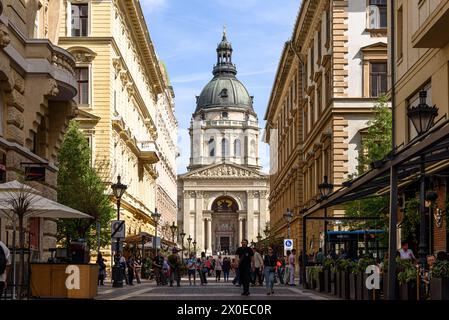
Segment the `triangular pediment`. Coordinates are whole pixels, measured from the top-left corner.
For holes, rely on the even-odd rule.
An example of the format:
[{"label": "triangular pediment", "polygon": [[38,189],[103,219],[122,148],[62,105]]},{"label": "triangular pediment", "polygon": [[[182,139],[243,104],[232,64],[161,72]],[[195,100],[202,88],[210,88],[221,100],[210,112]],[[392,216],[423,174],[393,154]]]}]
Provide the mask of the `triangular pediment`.
[{"label": "triangular pediment", "polygon": [[209,179],[232,178],[255,179],[261,178],[266,179],[267,175],[257,170],[234,164],[224,163],[220,164],[215,164],[197,169],[186,173],[180,176],[181,179],[192,178],[205,178]]}]

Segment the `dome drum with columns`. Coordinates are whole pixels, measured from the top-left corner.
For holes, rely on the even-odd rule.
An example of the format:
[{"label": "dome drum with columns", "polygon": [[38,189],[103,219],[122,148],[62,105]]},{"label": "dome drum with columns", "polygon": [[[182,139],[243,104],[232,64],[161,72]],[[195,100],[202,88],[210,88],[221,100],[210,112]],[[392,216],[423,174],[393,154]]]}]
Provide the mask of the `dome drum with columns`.
[{"label": "dome drum with columns", "polygon": [[243,84],[236,78],[237,70],[232,61],[233,48],[224,31],[223,37],[217,48],[217,63],[213,69],[213,77],[197,98],[196,108],[193,114],[189,131],[191,140],[191,154],[188,172],[178,177],[178,219],[186,234],[196,240],[198,253],[204,251],[210,254],[233,254],[243,238],[256,242],[258,235],[262,235],[269,218],[267,197],[268,193],[268,176],[261,172],[258,146],[260,141],[258,119],[253,107],[253,98]]}]

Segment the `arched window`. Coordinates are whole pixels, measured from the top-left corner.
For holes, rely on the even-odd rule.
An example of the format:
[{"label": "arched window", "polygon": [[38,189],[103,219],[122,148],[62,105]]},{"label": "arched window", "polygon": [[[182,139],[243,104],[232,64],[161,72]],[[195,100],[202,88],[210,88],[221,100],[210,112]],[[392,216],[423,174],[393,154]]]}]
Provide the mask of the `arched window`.
[{"label": "arched window", "polygon": [[229,149],[228,142],[226,138],[222,138],[222,157],[227,157],[229,154]]},{"label": "arched window", "polygon": [[209,152],[209,156],[211,157],[215,157],[215,141],[213,137],[211,137],[208,143]]},{"label": "arched window", "polygon": [[236,139],[234,142],[234,154],[236,157],[240,157],[241,155],[241,143],[239,139]]},{"label": "arched window", "polygon": [[256,143],[254,139],[252,141],[251,139],[250,148],[250,155],[251,157],[255,157],[256,155]]}]

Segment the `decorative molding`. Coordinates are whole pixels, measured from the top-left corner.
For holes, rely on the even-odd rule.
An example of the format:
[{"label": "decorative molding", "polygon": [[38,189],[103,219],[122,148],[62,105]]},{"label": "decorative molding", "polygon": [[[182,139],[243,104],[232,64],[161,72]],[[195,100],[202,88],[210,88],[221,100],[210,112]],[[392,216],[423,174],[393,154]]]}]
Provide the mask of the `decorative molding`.
[{"label": "decorative molding", "polygon": [[3,23],[0,23],[0,48],[4,48],[4,47],[8,46],[11,40],[9,36],[9,34],[6,27]]},{"label": "decorative molding", "polygon": [[206,177],[204,178],[216,177],[220,178],[221,177],[248,178],[260,178],[261,175],[253,171],[228,165],[221,165],[219,166],[199,171],[191,174],[189,177]]}]

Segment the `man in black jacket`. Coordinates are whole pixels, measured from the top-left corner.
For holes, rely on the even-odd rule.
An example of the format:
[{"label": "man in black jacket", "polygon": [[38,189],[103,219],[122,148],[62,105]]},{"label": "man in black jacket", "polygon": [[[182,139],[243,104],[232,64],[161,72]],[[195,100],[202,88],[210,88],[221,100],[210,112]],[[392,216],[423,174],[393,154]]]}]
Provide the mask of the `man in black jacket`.
[{"label": "man in black jacket", "polygon": [[249,289],[250,283],[250,276],[254,263],[254,254],[252,249],[248,247],[248,241],[249,240],[245,239],[241,242],[242,246],[237,249],[236,254],[236,260],[238,264],[239,274],[241,283],[243,287],[243,291],[242,295],[246,295],[246,296],[250,295]]}]

